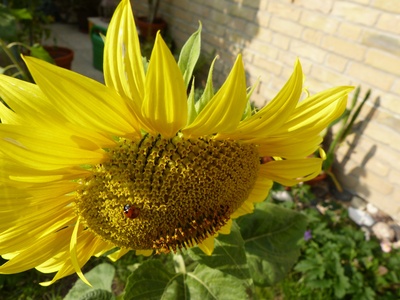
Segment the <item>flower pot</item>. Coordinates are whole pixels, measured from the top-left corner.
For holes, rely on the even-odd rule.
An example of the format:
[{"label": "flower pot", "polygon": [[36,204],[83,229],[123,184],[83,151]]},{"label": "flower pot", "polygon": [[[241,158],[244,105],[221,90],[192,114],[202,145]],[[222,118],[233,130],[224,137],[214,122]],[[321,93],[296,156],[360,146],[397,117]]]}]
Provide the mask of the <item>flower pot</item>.
[{"label": "flower pot", "polygon": [[74,55],[74,54],[73,50],[68,48],[56,46],[43,46],[46,50],[54,60],[56,65],[67,69],[71,69],[71,65]]},{"label": "flower pot", "polygon": [[155,38],[156,35],[159,30],[162,32],[166,31],[167,25],[166,21],[161,18],[156,18],[153,23],[149,23],[147,19],[147,17],[139,17],[137,18],[136,19],[136,25],[138,29],[138,33],[140,37],[145,38]]},{"label": "flower pot", "polygon": [[327,176],[327,173],[323,171],[321,171],[321,173],[314,178],[310,180],[304,182],[307,184],[312,186],[315,185],[319,184],[320,182],[326,180]]}]

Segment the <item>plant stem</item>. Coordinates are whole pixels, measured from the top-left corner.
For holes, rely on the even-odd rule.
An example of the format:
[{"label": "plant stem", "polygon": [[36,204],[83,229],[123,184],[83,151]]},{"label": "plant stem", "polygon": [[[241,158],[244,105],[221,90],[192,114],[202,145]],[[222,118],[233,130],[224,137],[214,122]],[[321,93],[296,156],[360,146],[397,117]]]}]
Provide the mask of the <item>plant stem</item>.
[{"label": "plant stem", "polygon": [[17,46],[21,46],[26,48],[29,49],[25,44],[17,42],[11,43],[7,45],[3,40],[0,40],[0,46],[5,53],[11,61],[12,62],[12,66],[16,68],[18,70],[17,75],[21,74],[23,80],[27,81],[31,81],[29,76],[28,74],[21,65],[21,63],[16,59],[14,55],[10,50],[12,47]]}]

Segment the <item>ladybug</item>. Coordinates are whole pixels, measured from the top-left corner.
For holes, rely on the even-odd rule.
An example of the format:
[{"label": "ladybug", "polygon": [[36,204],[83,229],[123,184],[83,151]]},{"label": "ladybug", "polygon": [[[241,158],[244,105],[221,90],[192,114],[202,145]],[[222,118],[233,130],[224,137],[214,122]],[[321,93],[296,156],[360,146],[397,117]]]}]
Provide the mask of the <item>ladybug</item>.
[{"label": "ladybug", "polygon": [[138,217],[140,212],[139,208],[132,206],[128,204],[127,203],[124,207],[124,213],[127,218],[132,219],[136,218]]}]

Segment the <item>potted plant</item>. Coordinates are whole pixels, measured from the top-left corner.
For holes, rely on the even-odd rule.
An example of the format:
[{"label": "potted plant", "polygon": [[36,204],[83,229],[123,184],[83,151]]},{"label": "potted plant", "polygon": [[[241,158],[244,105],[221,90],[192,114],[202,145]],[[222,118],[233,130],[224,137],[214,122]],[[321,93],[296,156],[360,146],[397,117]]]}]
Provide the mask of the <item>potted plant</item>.
[{"label": "potted plant", "polygon": [[136,18],[136,24],[138,28],[139,36],[145,39],[154,39],[158,31],[164,32],[167,28],[167,24],[165,20],[157,16],[158,8],[159,8],[160,0],[148,0],[148,14],[145,16],[140,16]]},{"label": "potted plant", "polygon": [[45,47],[41,46],[42,39],[48,38],[50,34],[50,30],[45,25],[50,22],[51,16],[47,16],[39,9],[41,1],[30,1],[23,0],[12,2],[16,6],[11,7],[0,4],[0,12],[1,16],[0,21],[0,68],[2,73],[12,76],[16,76],[28,81],[33,81],[20,56],[22,54],[27,54],[56,64],[63,67],[70,68],[73,57],[73,52],[71,49],[63,48],[63,52],[67,54],[65,58],[61,58],[59,54],[55,55],[52,50],[55,48],[59,51],[61,47]]}]

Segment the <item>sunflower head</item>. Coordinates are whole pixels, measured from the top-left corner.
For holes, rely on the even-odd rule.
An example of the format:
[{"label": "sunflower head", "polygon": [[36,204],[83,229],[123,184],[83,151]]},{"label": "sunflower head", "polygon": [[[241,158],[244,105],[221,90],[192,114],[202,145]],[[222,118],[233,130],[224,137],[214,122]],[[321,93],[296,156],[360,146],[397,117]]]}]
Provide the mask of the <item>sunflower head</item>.
[{"label": "sunflower head", "polygon": [[[157,35],[149,62],[143,60],[129,0],[122,0],[110,24],[105,41],[104,68],[105,85],[28,56],[24,59],[36,84],[0,75],[0,96],[6,104],[0,107],[0,171],[2,190],[0,197],[0,254],[9,261],[0,267],[0,273],[15,273],[34,267],[43,272],[58,272],[52,282],[76,271],[82,277],[80,269],[92,255],[99,255],[118,248],[110,257],[115,260],[130,250],[145,254],[175,251],[197,245],[207,254],[212,254],[215,236],[220,233],[229,233],[232,219],[253,212],[254,204],[265,199],[274,181],[288,186],[312,178],[320,172],[322,159],[310,156],[318,149],[321,142],[320,132],[344,111],[349,87],[332,88],[299,101],[302,94],[303,75],[300,63],[296,61],[293,73],[283,88],[269,104],[255,112],[251,110],[249,99],[254,87],[247,89],[242,58],[238,56],[229,75],[218,91],[214,93],[212,74],[215,59],[211,66],[204,92],[196,102],[192,73],[200,52],[200,29],[185,43],[177,63],[160,35]],[[21,216],[20,206],[27,212]]]}]

